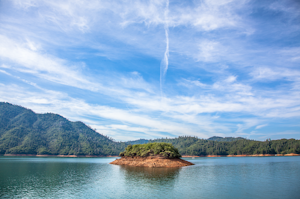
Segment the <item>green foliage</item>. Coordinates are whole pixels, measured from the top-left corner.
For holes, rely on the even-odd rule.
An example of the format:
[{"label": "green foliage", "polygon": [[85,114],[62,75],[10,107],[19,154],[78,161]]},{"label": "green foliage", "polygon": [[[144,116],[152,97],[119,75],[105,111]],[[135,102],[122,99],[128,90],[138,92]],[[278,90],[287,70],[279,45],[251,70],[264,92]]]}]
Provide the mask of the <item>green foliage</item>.
[{"label": "green foliage", "polygon": [[38,154],[61,155],[117,155],[126,147],[125,143],[114,142],[113,140],[96,132],[81,122],[71,122],[59,115],[50,113],[44,114],[37,114],[30,110],[25,108],[7,103],[0,103],[0,154]]},{"label": "green foliage", "polygon": [[164,142],[173,144],[178,149],[180,154],[185,155],[195,155],[199,156],[212,155],[242,155],[265,154],[276,154],[295,153],[300,154],[300,140],[291,139],[271,140],[262,141],[258,141],[243,139],[238,139],[234,141],[214,141],[203,139],[199,139],[195,137],[186,136],[172,139],[158,139],[148,141],[150,142]]},{"label": "green foliage", "polygon": [[152,143],[144,144],[128,145],[125,150],[125,151],[120,153],[119,155],[122,156],[138,156],[145,157],[149,156],[160,155],[169,158],[177,158],[181,157],[181,156],[178,151],[172,144],[160,142],[161,143]]},{"label": "green foliage", "polygon": [[224,141],[229,142],[238,140],[245,139],[245,138],[240,137],[234,138],[236,137],[225,137],[225,138],[217,136],[214,136],[209,138],[206,140],[215,141]]},{"label": "green foliage", "polygon": [[[255,154],[278,154],[295,153],[300,154],[300,140],[288,139],[259,141],[249,140],[241,138],[228,138],[214,137],[207,139],[202,139],[188,136],[171,139],[139,140],[130,142],[115,142],[108,137],[100,134],[95,131],[81,122],[71,122],[59,115],[50,113],[44,114],[37,114],[30,110],[25,108],[7,103],[0,102],[0,154],[38,154],[61,155],[117,155],[127,147],[123,155],[127,150],[131,153],[125,155],[135,155],[145,156],[153,154],[159,154],[168,157],[175,157],[178,152],[182,155],[237,155],[246,154],[250,155]],[[162,142],[171,144],[179,150],[176,152],[174,148],[160,145],[150,145],[155,142]],[[127,145],[137,143],[141,144],[146,142],[149,144],[146,148],[142,145]],[[141,149],[137,146],[143,146]]]}]

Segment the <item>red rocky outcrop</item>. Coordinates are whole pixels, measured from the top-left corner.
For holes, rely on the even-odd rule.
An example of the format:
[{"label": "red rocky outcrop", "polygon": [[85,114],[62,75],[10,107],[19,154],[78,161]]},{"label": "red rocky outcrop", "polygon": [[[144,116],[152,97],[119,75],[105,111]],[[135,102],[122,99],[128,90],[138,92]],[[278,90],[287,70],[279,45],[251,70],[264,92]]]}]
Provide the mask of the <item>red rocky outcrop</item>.
[{"label": "red rocky outcrop", "polygon": [[180,167],[194,165],[193,163],[183,160],[179,158],[167,158],[159,156],[154,156],[142,157],[136,156],[138,157],[128,157],[124,156],[119,159],[117,159],[109,164],[121,165],[125,165],[141,167],[163,167],[167,168],[176,167]]}]

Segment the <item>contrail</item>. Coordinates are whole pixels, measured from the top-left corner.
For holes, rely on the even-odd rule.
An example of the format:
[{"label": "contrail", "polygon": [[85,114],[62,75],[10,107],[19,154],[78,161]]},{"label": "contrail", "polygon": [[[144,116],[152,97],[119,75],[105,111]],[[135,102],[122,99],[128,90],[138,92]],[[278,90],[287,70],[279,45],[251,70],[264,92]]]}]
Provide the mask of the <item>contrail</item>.
[{"label": "contrail", "polygon": [[168,69],[169,50],[169,31],[168,20],[169,4],[169,0],[166,1],[166,6],[164,14],[165,21],[164,25],[166,41],[166,49],[165,51],[163,60],[161,61],[160,70],[160,86],[161,96],[163,96],[163,85],[166,73]]}]

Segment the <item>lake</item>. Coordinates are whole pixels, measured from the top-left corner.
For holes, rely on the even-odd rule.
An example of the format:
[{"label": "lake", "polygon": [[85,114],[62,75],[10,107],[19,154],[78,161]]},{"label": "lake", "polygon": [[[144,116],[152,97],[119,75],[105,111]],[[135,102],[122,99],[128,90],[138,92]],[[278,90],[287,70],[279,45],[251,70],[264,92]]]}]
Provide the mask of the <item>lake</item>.
[{"label": "lake", "polygon": [[228,157],[206,158],[182,158],[195,164],[194,166],[172,169],[174,168],[149,168],[121,166],[107,164],[117,158],[79,158],[27,157],[6,157],[0,156],[0,197],[3,198],[204,198],[202,199],[211,198],[265,198],[263,199],[280,198],[290,199],[300,198],[300,156],[292,157]]}]

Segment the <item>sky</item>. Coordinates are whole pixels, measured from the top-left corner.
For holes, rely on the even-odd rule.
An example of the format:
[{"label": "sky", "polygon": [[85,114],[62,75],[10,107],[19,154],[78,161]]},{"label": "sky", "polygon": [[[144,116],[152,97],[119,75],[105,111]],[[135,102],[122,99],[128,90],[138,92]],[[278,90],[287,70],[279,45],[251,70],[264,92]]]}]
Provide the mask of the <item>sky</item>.
[{"label": "sky", "polygon": [[134,0],[115,1],[53,0],[0,0],[0,101],[19,105],[31,109],[37,113],[57,113],[72,121],[82,121],[98,132],[119,141],[185,136],[196,136],[200,138],[208,138],[212,136],[233,137],[243,137],[256,140],[291,138],[300,139],[300,2],[296,0],[201,0],[197,1],[161,0],[146,1]]}]

